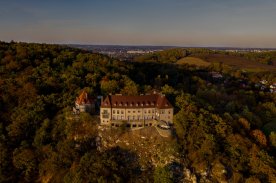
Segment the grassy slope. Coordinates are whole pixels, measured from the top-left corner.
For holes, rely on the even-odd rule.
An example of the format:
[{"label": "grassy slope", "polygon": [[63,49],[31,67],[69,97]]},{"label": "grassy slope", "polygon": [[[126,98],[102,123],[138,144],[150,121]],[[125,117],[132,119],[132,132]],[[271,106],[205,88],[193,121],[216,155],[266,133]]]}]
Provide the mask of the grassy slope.
[{"label": "grassy slope", "polygon": [[256,61],[251,61],[245,58],[241,57],[228,55],[216,54],[209,54],[211,55],[206,55],[204,59],[205,60],[208,62],[214,63],[218,63],[221,62],[227,65],[240,69],[244,69],[248,71],[272,71],[276,72],[276,66],[268,65],[263,64]]},{"label": "grassy slope", "polygon": [[193,65],[197,66],[201,66],[206,67],[210,65],[210,63],[205,61],[202,59],[194,57],[186,57],[184,58],[183,58],[177,61],[176,63],[180,65],[185,64]]}]

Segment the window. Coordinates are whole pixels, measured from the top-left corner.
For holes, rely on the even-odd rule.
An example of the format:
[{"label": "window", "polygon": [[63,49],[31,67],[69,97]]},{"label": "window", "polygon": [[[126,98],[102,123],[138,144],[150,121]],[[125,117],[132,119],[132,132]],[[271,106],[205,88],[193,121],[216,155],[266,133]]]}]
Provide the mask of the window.
[{"label": "window", "polygon": [[140,113],[140,110],[138,110],[138,113]]},{"label": "window", "polygon": [[103,114],[102,117],[106,119],[107,118],[109,118],[109,114]]},{"label": "window", "polygon": [[135,111],[134,109],[133,113],[137,112]]},{"label": "window", "polygon": [[115,110],[113,110],[113,114],[115,114]]},{"label": "window", "polygon": [[124,112],[125,111],[121,110],[121,114],[124,114]]},{"label": "window", "polygon": [[117,114],[121,113],[119,112],[121,111],[117,110]]},{"label": "window", "polygon": [[130,111],[127,112],[130,113]]}]

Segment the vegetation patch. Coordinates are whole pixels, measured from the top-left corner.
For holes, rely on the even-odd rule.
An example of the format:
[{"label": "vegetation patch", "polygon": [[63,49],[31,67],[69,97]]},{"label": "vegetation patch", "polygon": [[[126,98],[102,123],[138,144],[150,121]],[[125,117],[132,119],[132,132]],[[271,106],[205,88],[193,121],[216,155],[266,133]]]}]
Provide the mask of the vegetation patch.
[{"label": "vegetation patch", "polygon": [[202,59],[194,57],[185,57],[181,59],[176,62],[176,64],[182,65],[185,64],[197,66],[203,67],[207,67],[211,64],[210,63],[205,61]]},{"label": "vegetation patch", "polygon": [[257,61],[250,60],[244,57],[240,56],[233,55],[219,54],[209,54],[202,57],[207,61],[213,63],[223,63],[223,64],[231,66],[237,69],[240,69],[252,71],[275,71],[276,73],[276,67],[272,65],[269,65],[261,63]]},{"label": "vegetation patch", "polygon": [[[184,176],[187,181],[216,182],[276,182],[276,133],[272,132],[268,137],[261,131],[262,127],[274,129],[275,125],[271,123],[276,117],[275,94],[270,88],[276,77],[274,70],[267,70],[267,72],[249,73],[242,70],[249,68],[250,62],[254,63],[252,67],[274,67],[269,63],[274,58],[272,53],[243,55],[221,53],[206,49],[173,49],[140,58],[143,62],[123,62],[104,55],[57,45],[0,42],[0,147],[1,151],[0,162],[0,182],[183,182]],[[174,106],[174,138],[163,138],[157,133],[155,128],[147,128],[130,132],[125,129],[105,130],[98,126],[99,120],[98,116],[85,113],[73,116],[72,111],[76,97],[82,89],[92,96],[105,96],[111,93],[121,93],[125,95],[139,95],[155,90],[161,91]],[[186,57],[200,58],[212,63],[208,68],[174,64],[179,60]],[[234,66],[229,68],[225,64]],[[261,64],[267,61],[267,65]]]},{"label": "vegetation patch", "polygon": [[273,132],[275,132],[276,134],[276,119],[273,119],[275,120],[265,125],[263,128],[264,133],[268,135],[268,136]]}]

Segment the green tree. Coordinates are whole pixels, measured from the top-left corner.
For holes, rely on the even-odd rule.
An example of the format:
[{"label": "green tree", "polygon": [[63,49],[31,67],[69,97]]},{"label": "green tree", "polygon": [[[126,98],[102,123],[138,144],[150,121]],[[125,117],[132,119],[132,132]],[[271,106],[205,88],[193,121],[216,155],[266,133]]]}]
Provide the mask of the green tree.
[{"label": "green tree", "polygon": [[119,88],[118,82],[115,80],[102,80],[101,83],[101,88],[102,94],[107,95],[111,93],[113,93],[113,94],[117,92]]},{"label": "green tree", "polygon": [[166,167],[156,167],[154,171],[154,183],[173,183],[173,176],[171,171]]},{"label": "green tree", "polygon": [[15,149],[13,153],[13,163],[14,167],[21,171],[21,172],[23,176],[19,178],[24,180],[29,182],[33,180],[37,173],[37,159],[35,154],[33,150],[28,148],[22,148],[18,149]]},{"label": "green tree", "polygon": [[275,149],[276,147],[276,132],[271,132],[269,136],[270,143]]},{"label": "green tree", "polygon": [[123,76],[123,80],[124,86],[121,91],[121,94],[126,95],[138,95],[138,85],[136,83],[126,76]]}]

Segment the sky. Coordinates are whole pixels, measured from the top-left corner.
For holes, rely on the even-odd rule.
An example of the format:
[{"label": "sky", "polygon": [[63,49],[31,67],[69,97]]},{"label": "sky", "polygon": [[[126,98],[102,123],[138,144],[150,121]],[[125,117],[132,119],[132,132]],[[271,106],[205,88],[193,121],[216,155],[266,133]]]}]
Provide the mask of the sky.
[{"label": "sky", "polygon": [[8,42],[12,40],[26,42],[69,44],[97,44],[101,45],[105,44],[118,45],[153,45],[174,46],[209,47],[225,46],[226,47],[257,47],[276,48],[276,0],[46,0],[0,0],[0,40]]}]

